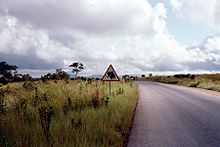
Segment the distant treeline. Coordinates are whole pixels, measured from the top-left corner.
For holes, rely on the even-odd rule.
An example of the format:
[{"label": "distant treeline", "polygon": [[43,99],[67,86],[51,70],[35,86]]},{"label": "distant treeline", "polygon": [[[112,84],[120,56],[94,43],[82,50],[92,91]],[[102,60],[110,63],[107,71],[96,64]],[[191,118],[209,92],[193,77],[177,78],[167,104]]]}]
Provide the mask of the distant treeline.
[{"label": "distant treeline", "polygon": [[84,80],[87,78],[83,77],[77,77],[77,74],[82,71],[85,67],[82,63],[78,62],[75,62],[69,66],[73,68],[72,72],[75,76],[75,78],[70,78],[70,75],[66,72],[60,68],[55,70],[57,71],[54,73],[49,73],[45,75],[43,75],[39,78],[34,78],[29,74],[21,74],[17,72],[17,68],[19,68],[15,65],[11,65],[6,62],[7,61],[3,61],[1,62],[0,63],[0,84],[2,84],[4,85],[8,83],[15,82],[29,81],[34,80],[32,81],[40,80],[44,81],[44,82],[48,80],[54,80],[71,79],[75,79],[79,78]]},{"label": "distant treeline", "polygon": [[[17,72],[17,68],[19,68],[15,65],[11,65],[4,61],[0,62],[0,85],[2,84],[4,85],[8,83],[14,82],[31,81],[36,81],[41,80],[44,82],[46,82],[48,80],[66,80],[70,79],[73,80],[78,79],[90,81],[95,80],[100,80],[100,78],[93,78],[83,77],[77,76],[79,72],[80,72],[85,69],[85,65],[79,62],[73,62],[69,67],[73,68],[72,71],[72,72],[74,75],[74,77],[70,78],[70,75],[62,69],[61,68],[57,69],[56,69],[54,73],[48,73],[45,75],[43,75],[39,78],[34,78],[29,74],[21,74]],[[122,80],[126,81],[135,80],[139,78],[136,76],[130,76],[127,74],[122,76]]]},{"label": "distant treeline", "polygon": [[194,78],[195,80],[196,75],[190,74],[175,74],[174,77],[177,78],[189,78],[193,80]]}]

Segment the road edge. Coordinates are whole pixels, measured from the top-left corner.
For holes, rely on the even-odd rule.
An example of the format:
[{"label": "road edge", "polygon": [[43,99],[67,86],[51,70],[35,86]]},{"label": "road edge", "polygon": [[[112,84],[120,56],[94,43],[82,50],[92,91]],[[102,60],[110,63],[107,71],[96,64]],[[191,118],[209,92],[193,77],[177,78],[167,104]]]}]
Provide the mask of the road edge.
[{"label": "road edge", "polygon": [[130,127],[128,133],[126,137],[126,141],[125,142],[124,147],[127,147],[129,142],[129,140],[131,133],[132,127],[133,129],[135,114],[136,116],[136,111],[139,101],[139,87],[136,81],[135,84],[137,87],[137,100],[135,108],[133,113],[131,114],[133,115],[132,118],[131,126]]},{"label": "road edge", "polygon": [[[159,83],[169,85],[177,86],[178,87],[182,87],[192,90],[199,92],[200,92],[208,94],[215,96],[220,96],[220,92],[218,91],[208,89],[196,87],[191,87],[183,85],[177,84],[170,84],[161,82],[149,81],[152,82]],[[145,81],[143,82],[148,82],[146,81]]]}]

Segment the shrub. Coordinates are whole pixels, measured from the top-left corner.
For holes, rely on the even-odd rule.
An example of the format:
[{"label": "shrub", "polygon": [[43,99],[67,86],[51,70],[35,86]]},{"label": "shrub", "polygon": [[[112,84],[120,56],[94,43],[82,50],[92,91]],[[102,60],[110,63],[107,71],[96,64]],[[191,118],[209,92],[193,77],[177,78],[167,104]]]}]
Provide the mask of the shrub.
[{"label": "shrub", "polygon": [[68,97],[67,101],[63,106],[63,111],[66,116],[67,112],[73,110],[73,106],[71,97]]},{"label": "shrub", "polygon": [[94,93],[93,92],[91,97],[93,97],[91,99],[93,107],[96,108],[100,106],[101,104],[101,103],[99,95],[99,91],[97,88]]},{"label": "shrub", "polygon": [[24,112],[26,110],[27,106],[27,100],[22,98],[20,99],[18,99],[20,100],[16,103],[15,108],[18,112]]},{"label": "shrub", "polygon": [[196,75],[190,75],[190,79],[193,80],[195,79]]},{"label": "shrub", "polygon": [[103,103],[104,101],[105,106],[108,106],[109,101],[109,97],[105,96],[102,98]]},{"label": "shrub", "polygon": [[119,88],[119,94],[123,94],[124,93],[124,89],[123,88]]},{"label": "shrub", "polygon": [[13,94],[11,93],[15,94],[20,92],[22,90],[19,88],[14,88],[10,86],[7,86],[4,90],[4,94],[6,95],[9,94]]},{"label": "shrub", "polygon": [[49,135],[51,120],[52,120],[52,116],[54,112],[54,110],[52,106],[43,106],[38,109],[40,118],[40,122],[43,129],[44,134],[45,134],[48,142],[49,138],[50,133]]},{"label": "shrub", "polygon": [[193,83],[188,86],[190,87],[199,87],[197,86],[201,83],[199,81],[194,83]]},{"label": "shrub", "polygon": [[82,122],[81,118],[77,119],[73,119],[73,117],[71,120],[71,124],[73,128],[80,128],[82,126]]},{"label": "shrub", "polygon": [[4,92],[1,88],[0,93],[0,114],[5,114],[6,110],[6,105]]},{"label": "shrub", "polygon": [[35,96],[32,100],[32,104],[35,108],[38,104],[39,102],[39,98],[38,89],[36,86],[35,91]]},{"label": "shrub", "polygon": [[178,84],[178,80],[170,80],[172,81],[168,81],[165,83],[172,84]]},{"label": "shrub", "polygon": [[26,81],[25,83],[24,81],[23,87],[24,89],[29,90],[34,90],[36,88],[36,84],[34,82],[30,81]]},{"label": "shrub", "polygon": [[190,78],[192,76],[189,74],[175,74],[174,77],[177,78]]}]

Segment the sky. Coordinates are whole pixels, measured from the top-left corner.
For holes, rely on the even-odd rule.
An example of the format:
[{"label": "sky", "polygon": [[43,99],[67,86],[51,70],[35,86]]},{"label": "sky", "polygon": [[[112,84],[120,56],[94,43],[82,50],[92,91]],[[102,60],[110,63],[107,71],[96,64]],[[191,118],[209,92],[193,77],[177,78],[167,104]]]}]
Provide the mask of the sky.
[{"label": "sky", "polygon": [[133,0],[113,0],[109,1],[105,0],[40,0],[36,1],[24,0],[0,0],[0,59],[12,64],[17,65],[19,73],[29,73],[33,76],[38,76],[51,72],[55,72],[55,69],[61,68],[68,72],[72,69],[68,67],[72,62],[79,61],[85,64],[86,68],[80,75],[86,75],[103,74],[106,68],[111,64],[115,67],[118,74],[146,74],[151,72],[156,73],[189,73],[216,72],[220,71],[220,1],[216,0]]}]

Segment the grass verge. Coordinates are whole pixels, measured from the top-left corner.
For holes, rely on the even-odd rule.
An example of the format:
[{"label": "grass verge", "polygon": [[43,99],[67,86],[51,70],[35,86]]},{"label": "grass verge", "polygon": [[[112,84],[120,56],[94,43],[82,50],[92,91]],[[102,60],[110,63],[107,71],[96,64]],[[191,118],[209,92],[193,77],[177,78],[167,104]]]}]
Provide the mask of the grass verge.
[{"label": "grass verge", "polygon": [[202,74],[198,75],[186,74],[187,75],[179,74],[181,75],[167,76],[153,76],[140,79],[140,80],[144,80],[151,81],[160,82],[170,84],[174,84],[186,86],[191,87],[201,88],[205,89],[212,90],[220,92],[220,74]]},{"label": "grass verge", "polygon": [[13,83],[2,87],[0,93],[0,146],[90,146],[125,146],[126,144],[128,134],[132,124],[133,115],[137,101],[137,86],[133,83],[125,83],[121,82],[112,84],[112,94],[109,96],[108,89],[108,83],[104,83],[99,81],[88,82],[78,81],[61,80],[59,81],[51,81],[43,82],[39,81],[35,82]]}]

